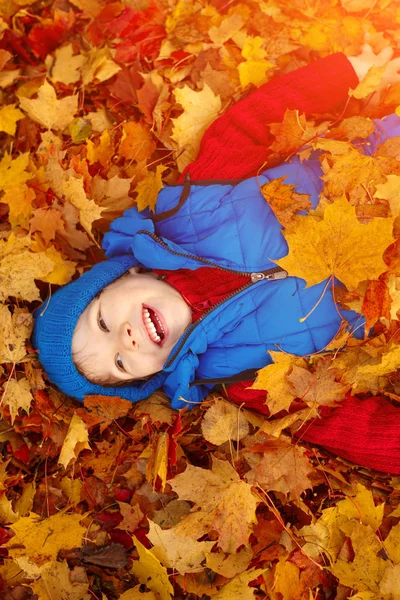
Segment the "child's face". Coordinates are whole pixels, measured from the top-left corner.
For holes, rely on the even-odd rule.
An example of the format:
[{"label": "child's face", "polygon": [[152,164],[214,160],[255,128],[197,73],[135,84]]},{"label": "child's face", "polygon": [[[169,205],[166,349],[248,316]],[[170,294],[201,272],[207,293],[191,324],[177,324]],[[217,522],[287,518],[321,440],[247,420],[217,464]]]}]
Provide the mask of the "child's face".
[{"label": "child's face", "polygon": [[72,351],[77,364],[89,380],[100,380],[112,383],[144,377],[161,370],[176,342],[191,322],[191,310],[177,290],[151,273],[138,273],[136,268],[130,270],[127,275],[106,287],[86,308],[78,320],[72,339]]}]

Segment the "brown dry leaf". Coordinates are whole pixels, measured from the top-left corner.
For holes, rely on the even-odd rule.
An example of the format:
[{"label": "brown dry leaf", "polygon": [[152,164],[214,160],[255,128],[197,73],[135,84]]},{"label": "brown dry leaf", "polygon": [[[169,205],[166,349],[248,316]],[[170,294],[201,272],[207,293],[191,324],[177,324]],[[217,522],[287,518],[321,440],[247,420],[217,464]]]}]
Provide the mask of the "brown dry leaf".
[{"label": "brown dry leaf", "polygon": [[225,552],[234,552],[243,544],[247,546],[252,524],[256,522],[255,513],[256,506],[258,501],[252,493],[251,486],[240,480],[239,475],[228,462],[213,458],[212,471],[188,465],[185,471],[168,482],[181,499],[188,500],[195,503],[192,514],[181,520],[175,530],[188,536],[192,526],[196,526],[205,533],[211,529],[216,530],[219,534],[218,545]]},{"label": "brown dry leaf", "polygon": [[366,224],[361,224],[356,217],[355,208],[342,198],[325,207],[324,218],[320,221],[312,215],[294,217],[294,229],[283,232],[289,245],[289,255],[276,262],[290,274],[306,280],[308,286],[316,284],[334,275],[350,290],[356,289],[360,281],[376,278],[387,269],[382,257],[384,251],[392,241],[393,218],[375,219]]},{"label": "brown dry leaf", "polygon": [[165,423],[171,425],[175,418],[175,413],[173,409],[171,409],[169,400],[163,392],[159,391],[154,393],[147,399],[141,401],[134,405],[134,416],[136,419],[143,418],[145,414],[152,423]]},{"label": "brown dry leaf", "polygon": [[248,422],[238,407],[222,399],[216,399],[214,403],[207,411],[201,424],[201,428],[204,438],[213,444],[220,445],[228,441],[238,441],[247,435],[249,431],[249,427]]},{"label": "brown dry leaf", "polygon": [[343,139],[349,141],[359,138],[364,139],[373,133],[375,128],[372,120],[366,117],[356,115],[342,120],[338,125],[330,130],[329,136],[336,140],[340,140]]},{"label": "brown dry leaf", "polygon": [[[246,474],[246,478],[252,485],[256,484],[261,486],[266,491],[274,490],[281,492],[289,499],[297,500],[306,489],[310,489],[313,485],[308,477],[314,470],[311,464],[307,458],[305,449],[296,445],[292,445],[281,439],[275,439],[273,440],[265,440],[262,445],[262,454],[245,452],[245,458],[251,467],[251,471]],[[257,443],[257,436],[254,441]]]},{"label": "brown dry leaf", "polygon": [[118,502],[119,508],[124,521],[119,522],[118,528],[130,532],[128,533],[133,533],[137,528],[144,515],[137,504],[133,505],[133,506],[123,502]]},{"label": "brown dry leaf", "polygon": [[382,280],[369,280],[366,285],[365,293],[362,304],[361,311],[364,315],[366,319],[366,328],[367,332],[380,318],[390,319],[390,315],[391,299],[386,281]]},{"label": "brown dry leaf", "polygon": [[66,469],[71,461],[76,458],[83,449],[90,449],[88,433],[87,427],[81,418],[76,414],[74,414],[71,420],[68,431],[66,436],[59,456],[58,463],[62,465]]},{"label": "brown dry leaf", "polygon": [[304,115],[300,115],[298,110],[287,109],[284,115],[282,122],[270,124],[270,129],[276,140],[271,145],[271,150],[282,156],[290,155],[300,149],[304,144],[325,133],[328,128],[328,123],[323,123],[316,126],[313,121],[307,121]]},{"label": "brown dry leaf", "polygon": [[309,198],[309,194],[299,194],[295,192],[296,186],[291,184],[284,184],[285,177],[281,177],[261,186],[260,191],[268,203],[271,207],[280,223],[286,228],[290,226],[293,222],[293,216],[301,210],[308,210],[312,207]]},{"label": "brown dry leaf", "polygon": [[[127,416],[127,415],[132,407],[132,403],[119,397],[101,396],[94,395],[90,396],[85,396],[84,403],[85,411],[79,409],[78,413],[90,427],[100,424],[100,433],[103,433],[106,428],[115,420]],[[86,414],[87,419],[84,418]]]},{"label": "brown dry leaf", "polygon": [[350,386],[336,381],[336,373],[334,368],[332,368],[332,361],[330,357],[319,359],[314,372],[310,372],[308,369],[301,367],[295,365],[291,373],[287,375],[287,379],[292,385],[297,396],[311,407],[315,405],[333,406],[340,401],[344,400],[346,392],[348,391]]},{"label": "brown dry leaf", "polygon": [[46,246],[55,238],[57,232],[64,232],[65,226],[62,215],[62,212],[56,208],[52,207],[46,208],[38,208],[32,212],[32,217],[30,220],[31,233],[38,231],[40,231]]},{"label": "brown dry leaf", "polygon": [[46,80],[39,89],[37,99],[33,99],[20,97],[20,105],[23,111],[25,111],[31,119],[48,129],[62,130],[69,125],[73,119],[78,108],[78,95],[68,96],[58,100],[54,88]]}]

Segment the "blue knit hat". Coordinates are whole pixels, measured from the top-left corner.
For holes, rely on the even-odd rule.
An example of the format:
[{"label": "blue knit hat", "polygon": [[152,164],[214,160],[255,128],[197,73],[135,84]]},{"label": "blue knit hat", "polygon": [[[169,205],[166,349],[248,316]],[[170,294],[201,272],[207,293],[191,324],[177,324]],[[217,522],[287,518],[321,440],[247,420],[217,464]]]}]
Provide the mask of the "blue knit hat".
[{"label": "blue knit hat", "polygon": [[76,280],[60,288],[51,298],[46,300],[34,313],[34,328],[32,336],[32,343],[37,350],[39,358],[49,378],[62,392],[79,400],[83,401],[85,395],[95,395],[118,396],[134,402],[146,398],[163,384],[166,376],[163,372],[156,374],[149,381],[128,384],[123,386],[107,387],[89,382],[77,369],[72,358],[72,337],[78,320],[83,311],[101,290],[122,275],[129,269],[138,263],[132,256],[126,255],[106,260],[95,265]]}]

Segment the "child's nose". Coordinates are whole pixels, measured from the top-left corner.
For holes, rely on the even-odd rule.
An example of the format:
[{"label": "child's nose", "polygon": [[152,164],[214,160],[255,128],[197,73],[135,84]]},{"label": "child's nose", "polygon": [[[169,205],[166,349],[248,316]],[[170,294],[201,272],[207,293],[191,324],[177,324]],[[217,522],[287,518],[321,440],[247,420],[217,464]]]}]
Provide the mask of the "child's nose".
[{"label": "child's nose", "polygon": [[133,331],[130,325],[126,323],[125,330],[127,334],[126,338],[126,342],[130,345],[135,346],[136,344],[135,339],[134,341]]}]

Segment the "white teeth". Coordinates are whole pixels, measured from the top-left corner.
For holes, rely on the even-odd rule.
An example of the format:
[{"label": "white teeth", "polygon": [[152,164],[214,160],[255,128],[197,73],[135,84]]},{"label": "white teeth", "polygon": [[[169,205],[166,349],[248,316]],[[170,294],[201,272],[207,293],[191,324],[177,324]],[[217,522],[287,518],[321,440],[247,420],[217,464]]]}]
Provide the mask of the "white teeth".
[{"label": "white teeth", "polygon": [[[158,344],[161,340],[162,339],[158,336],[156,328],[153,323],[150,317],[150,314],[148,310],[144,308],[143,311],[143,316],[145,325],[149,335],[150,339]],[[162,328],[161,324],[159,320],[155,314],[155,318],[157,319],[157,321],[161,328]]]}]

